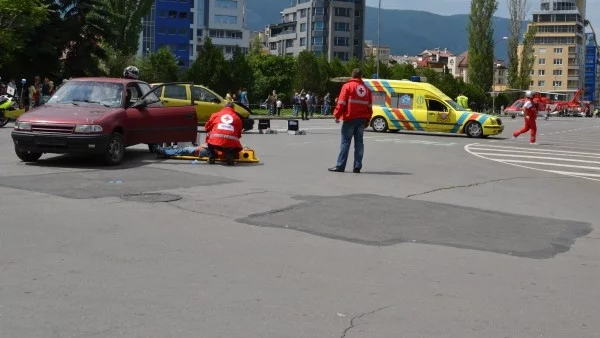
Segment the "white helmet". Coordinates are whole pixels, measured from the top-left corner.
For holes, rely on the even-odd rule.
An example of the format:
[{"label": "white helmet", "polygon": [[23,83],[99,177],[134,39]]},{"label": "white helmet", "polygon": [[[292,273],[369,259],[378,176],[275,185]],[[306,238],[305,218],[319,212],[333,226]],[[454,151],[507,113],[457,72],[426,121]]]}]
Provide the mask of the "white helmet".
[{"label": "white helmet", "polygon": [[531,91],[529,90],[525,92],[525,97],[528,98],[532,98],[534,97],[534,93]]},{"label": "white helmet", "polygon": [[139,76],[139,71],[137,67],[133,66],[129,66],[124,70],[123,75],[123,77],[127,79],[135,79],[137,80]]}]

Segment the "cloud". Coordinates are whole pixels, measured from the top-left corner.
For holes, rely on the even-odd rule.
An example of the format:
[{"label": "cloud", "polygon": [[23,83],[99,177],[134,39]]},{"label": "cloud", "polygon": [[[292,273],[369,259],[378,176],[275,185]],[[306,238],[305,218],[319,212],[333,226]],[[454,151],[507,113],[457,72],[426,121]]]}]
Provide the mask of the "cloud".
[{"label": "cloud", "polygon": [[[442,15],[469,14],[470,6],[471,0],[425,0],[413,1],[391,0],[381,0],[382,8],[412,10],[418,10],[430,12]],[[589,15],[592,13],[600,13],[600,0],[588,0],[586,10],[588,18],[596,30],[600,32],[600,17]],[[499,8],[496,15],[502,17],[508,17],[507,0],[499,0]],[[528,0],[528,5],[530,9],[530,13],[527,19],[531,20],[531,11],[537,9],[541,1],[537,0]],[[380,0],[366,0],[368,6],[377,7]]]}]

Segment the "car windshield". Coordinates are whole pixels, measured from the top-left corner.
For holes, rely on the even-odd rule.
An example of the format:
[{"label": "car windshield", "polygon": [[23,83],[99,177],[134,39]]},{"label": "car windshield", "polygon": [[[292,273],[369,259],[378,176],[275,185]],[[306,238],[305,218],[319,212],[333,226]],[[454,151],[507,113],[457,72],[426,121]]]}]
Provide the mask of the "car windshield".
[{"label": "car windshield", "polygon": [[124,88],[123,84],[115,83],[91,81],[69,81],[59,88],[55,94],[50,99],[47,104],[71,104],[75,105],[84,104],[96,104],[103,105],[107,107],[122,107],[123,103],[123,94]]},{"label": "car windshield", "polygon": [[465,108],[459,105],[459,104],[452,100],[446,100],[445,102],[449,105],[454,109],[460,111],[465,110]]}]

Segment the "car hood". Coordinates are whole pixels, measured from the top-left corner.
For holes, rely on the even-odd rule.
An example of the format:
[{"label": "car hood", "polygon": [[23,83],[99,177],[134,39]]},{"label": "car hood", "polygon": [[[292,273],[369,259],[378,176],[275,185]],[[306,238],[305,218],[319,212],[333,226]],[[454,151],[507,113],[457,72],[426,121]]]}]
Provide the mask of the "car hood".
[{"label": "car hood", "polygon": [[84,124],[89,124],[94,123],[110,112],[119,110],[119,108],[108,108],[101,106],[77,106],[64,104],[56,105],[50,105],[46,104],[22,115],[19,119],[20,122],[51,123]]}]

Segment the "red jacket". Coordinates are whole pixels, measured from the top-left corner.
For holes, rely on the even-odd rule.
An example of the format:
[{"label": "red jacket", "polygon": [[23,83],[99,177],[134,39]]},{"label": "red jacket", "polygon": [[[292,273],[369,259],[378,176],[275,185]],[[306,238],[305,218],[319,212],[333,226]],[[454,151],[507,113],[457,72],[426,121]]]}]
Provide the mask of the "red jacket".
[{"label": "red jacket", "polygon": [[218,112],[211,115],[210,119],[205,125],[205,129],[207,132],[207,142],[209,145],[226,148],[235,148],[242,150],[243,148],[240,139],[242,135],[243,126],[241,118],[237,114],[232,108],[226,107]]},{"label": "red jacket", "polygon": [[364,119],[370,120],[373,114],[372,107],[372,94],[370,90],[361,79],[353,78],[344,85],[341,90],[334,113],[335,119],[347,121],[361,118]]},{"label": "red jacket", "polygon": [[528,116],[532,119],[536,119],[537,118],[538,104],[539,104],[538,100],[534,99],[533,100],[529,99],[528,101],[527,99],[524,105],[528,103],[526,102],[531,102],[531,107],[527,108],[524,107],[525,112],[526,116]]}]

